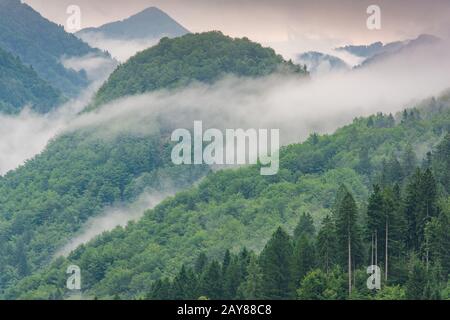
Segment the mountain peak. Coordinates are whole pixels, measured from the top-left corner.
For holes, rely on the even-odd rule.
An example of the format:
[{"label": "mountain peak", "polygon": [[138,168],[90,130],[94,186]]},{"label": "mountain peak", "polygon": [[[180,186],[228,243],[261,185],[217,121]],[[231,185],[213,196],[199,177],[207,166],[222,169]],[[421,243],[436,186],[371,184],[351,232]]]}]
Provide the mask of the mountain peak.
[{"label": "mountain peak", "polygon": [[77,33],[78,36],[82,37],[87,34],[100,33],[106,38],[123,40],[144,39],[159,39],[163,37],[177,37],[189,33],[189,31],[168,15],[168,14],[156,7],[149,7],[123,20],[108,23],[97,28],[87,28],[82,30]]}]

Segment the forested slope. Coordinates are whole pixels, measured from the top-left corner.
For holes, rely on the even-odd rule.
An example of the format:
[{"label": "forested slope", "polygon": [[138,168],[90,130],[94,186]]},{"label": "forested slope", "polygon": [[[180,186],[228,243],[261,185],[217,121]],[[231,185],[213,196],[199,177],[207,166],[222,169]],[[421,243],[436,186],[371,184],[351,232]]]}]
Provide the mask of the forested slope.
[{"label": "forested slope", "polygon": [[[360,280],[362,270],[369,265],[370,239],[375,227],[380,233],[379,247],[382,247],[384,224],[377,222],[373,198],[378,196],[375,185],[382,190],[386,202],[393,206],[397,215],[406,219],[405,230],[393,228],[392,285],[406,285],[409,276],[406,268],[411,260],[421,273],[425,254],[434,268],[448,268],[448,250],[436,254],[437,247],[424,249],[424,235],[432,236],[439,233],[449,212],[449,144],[450,114],[448,96],[438,100],[429,100],[419,109],[407,110],[395,121],[393,116],[380,114],[367,118],[357,118],[352,124],[337,130],[334,134],[321,136],[313,134],[306,142],[282,148],[280,162],[281,168],[278,175],[270,177],[261,176],[257,167],[221,171],[210,175],[197,186],[170,198],[153,210],[148,211],[140,221],[105,234],[87,245],[80,247],[66,259],[60,259],[44,272],[28,277],[7,293],[7,298],[63,298],[66,292],[64,288],[66,267],[70,264],[77,264],[82,269],[83,293],[86,298],[196,298],[199,294],[218,299],[222,291],[206,292],[201,290],[187,293],[177,287],[178,297],[167,291],[158,291],[161,284],[158,280],[178,274],[183,264],[190,270],[198,256],[205,253],[211,261],[221,259],[226,250],[239,251],[245,247],[249,250],[259,252],[276,229],[281,226],[291,234],[303,213],[311,213],[315,228],[326,227],[325,216],[333,217],[327,228],[337,229],[337,257],[328,264],[329,269],[336,267],[344,286],[342,293],[329,294],[328,298],[347,298],[346,284],[346,239],[342,237],[346,224],[350,224],[357,240],[353,242],[352,269]],[[279,280],[270,275],[270,265],[283,265],[265,256],[266,247],[258,263],[269,284],[283,282],[276,288],[266,287],[262,298],[283,298],[306,297],[309,293],[299,285],[301,281],[315,281],[309,277],[327,279],[325,263],[309,265],[293,278]],[[290,249],[296,243],[280,230],[275,236]],[[199,276],[219,280],[215,275],[220,265],[215,261],[207,274],[201,272]],[[367,297],[354,282],[353,297]],[[320,270],[306,278],[306,274],[320,266]],[[164,280],[163,288],[171,288],[170,281]],[[222,290],[221,284],[211,284],[211,288]],[[290,261],[291,253],[285,251],[286,261]],[[242,283],[237,280],[233,284],[239,287]],[[189,270],[189,279],[196,276]],[[442,287],[443,279],[434,289]],[[420,223],[427,211],[425,223]],[[256,271],[258,266],[249,262]],[[436,224],[433,232],[431,220]],[[423,150],[417,154],[412,150]]]},{"label": "forested slope", "polygon": [[20,60],[7,52],[0,48],[0,112],[12,114],[20,112],[24,107],[29,106],[33,110],[39,112],[44,113],[49,111],[64,101],[60,92],[52,87],[38,76],[33,69],[22,64]]},{"label": "forested slope", "polygon": [[[182,188],[191,185],[210,170],[204,166],[182,167],[174,167],[170,158],[171,154],[170,132],[174,128],[161,128],[155,123],[143,123],[140,132],[129,133],[125,130],[117,130],[123,123],[122,118],[115,121],[93,126],[83,126],[78,130],[68,132],[55,138],[42,153],[18,169],[0,178],[0,253],[0,290],[4,290],[16,283],[20,279],[38,270],[49,263],[57,250],[76,234],[88,219],[101,213],[106,207],[119,203],[132,201],[147,188],[160,189],[166,180],[176,187]],[[244,60],[239,60],[240,68],[231,70],[223,66],[215,71],[217,76],[224,75],[229,71],[238,76],[248,76],[247,70],[251,69],[254,75],[265,75],[271,71],[277,71],[279,66],[287,64],[296,72],[303,76],[303,69],[285,62],[270,49],[261,49],[265,54],[248,52]],[[220,57],[213,48],[216,40],[219,44],[225,42],[230,48],[239,47],[242,41],[246,46],[259,48],[261,47],[246,40],[234,40],[219,34],[193,35],[182,43],[191,48],[189,42],[197,43],[206,37],[210,43],[204,54],[210,55],[215,59],[227,59],[229,52],[225,51]],[[142,91],[169,88],[170,84],[163,82],[135,92],[133,84],[125,78],[120,92],[124,95],[131,95]],[[133,67],[126,64],[119,68],[126,76],[133,72]],[[204,65],[202,60],[198,60],[190,65],[193,69],[199,69]],[[144,63],[152,63],[152,57],[143,55],[138,58]],[[150,83],[155,75],[148,73],[148,80],[138,78],[142,81]],[[168,40],[157,46],[155,50],[163,50],[164,44],[174,40]],[[172,55],[172,64],[177,64],[178,55]]]},{"label": "forested slope", "polygon": [[104,54],[100,51],[92,48],[73,35],[66,32],[63,27],[51,22],[43,17],[29,6],[19,0],[0,0],[0,47],[20,58],[23,63],[33,67],[40,77],[62,92],[67,96],[75,96],[82,88],[86,87],[89,82],[85,73],[65,68],[60,60],[66,57],[80,57],[89,54]]},{"label": "forested slope", "polygon": [[245,38],[235,39],[225,36],[220,32],[208,32],[197,34],[188,34],[175,39],[163,38],[158,45],[137,54],[115,70],[108,80],[99,90],[90,108],[94,108],[120,97],[166,88],[171,89],[185,86],[194,81],[211,83],[228,74],[251,77],[265,76],[278,71],[301,74],[306,74],[306,70],[302,67],[286,61],[271,48],[266,48]]}]

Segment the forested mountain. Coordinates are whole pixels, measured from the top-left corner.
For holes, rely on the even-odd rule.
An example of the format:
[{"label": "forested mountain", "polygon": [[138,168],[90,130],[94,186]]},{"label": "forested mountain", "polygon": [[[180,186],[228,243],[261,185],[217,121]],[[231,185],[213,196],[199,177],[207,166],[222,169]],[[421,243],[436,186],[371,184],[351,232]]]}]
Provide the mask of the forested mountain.
[{"label": "forested mountain", "polygon": [[168,38],[179,37],[190,32],[182,26],[168,15],[156,7],[150,7],[126,19],[106,24],[97,28],[86,28],[76,33],[77,36],[81,38],[86,35],[91,36],[97,34],[108,39],[127,40],[156,39],[160,39],[164,37],[170,37]]},{"label": "forested mountain", "polygon": [[341,59],[337,57],[319,52],[311,51],[300,54],[296,57],[295,62],[302,65],[306,65],[309,72],[313,73],[317,73],[329,71],[336,71],[349,70],[350,66]]},{"label": "forested mountain", "polygon": [[73,35],[64,31],[64,28],[53,23],[44,18],[30,7],[19,0],[0,0],[0,47],[19,57],[24,64],[32,66],[39,76],[68,96],[72,96],[78,93],[80,89],[87,86],[88,80],[84,72],[77,72],[73,70],[65,68],[60,60],[65,57],[78,57],[90,54],[104,54],[96,49],[93,49]]},{"label": "forested mountain", "polygon": [[366,59],[382,53],[396,51],[400,49],[400,48],[404,46],[404,41],[398,41],[385,44],[381,42],[377,42],[367,45],[349,45],[335,49],[341,51],[346,51],[356,56],[366,58]]},{"label": "forested mountain", "polygon": [[[80,247],[67,258],[60,258],[44,271],[25,278],[5,294],[6,298],[61,298],[65,296],[66,267],[70,264],[78,265],[82,271],[84,298],[196,298],[200,295],[210,298],[265,298],[342,299],[348,297],[350,284],[352,298],[439,298],[448,293],[447,280],[449,256],[448,236],[449,198],[450,102],[447,96],[438,100],[432,99],[416,109],[405,110],[396,121],[392,115],[379,114],[366,118],[356,118],[353,123],[338,130],[334,134],[321,136],[314,134],[304,143],[287,146],[281,150],[279,175],[269,177],[260,175],[258,166],[222,171],[211,174],[198,185],[169,199],[146,214],[140,221],[107,233],[88,244]],[[383,280],[383,290],[377,294],[365,291],[366,269],[375,259],[382,268],[389,264],[387,282]],[[389,230],[387,260],[384,252],[385,230]],[[218,263],[226,251],[239,252],[245,248],[241,254],[226,255],[223,264]],[[426,154],[416,154],[413,150],[432,150]],[[378,249],[374,255],[372,250],[375,240]],[[248,251],[261,252],[260,257]]]},{"label": "forested mountain", "polygon": [[[178,189],[189,186],[206,174],[210,169],[203,166],[175,167],[171,160],[171,150],[170,133],[172,128],[166,128],[154,123],[146,123],[147,131],[137,133],[117,132],[118,122],[109,122],[100,126],[82,128],[55,138],[47,147],[45,151],[18,169],[0,178],[0,290],[4,290],[19,280],[48,264],[57,250],[67,242],[83,225],[90,217],[98,215],[107,207],[117,203],[134,201],[145,189],[162,190],[165,184],[173,185],[172,189]],[[203,52],[205,60],[212,63],[219,58],[212,49],[216,41],[218,46],[230,46],[230,51],[223,52],[223,59],[234,51],[236,55],[228,61],[232,67],[223,66],[219,69],[200,60],[190,65],[191,70],[201,69],[202,66],[213,68],[214,72],[210,74],[208,79],[212,81],[212,76],[232,72],[237,76],[264,75],[277,70],[277,66],[286,65],[302,75],[303,69],[283,60],[271,50],[263,48],[246,40],[233,40],[220,34],[206,34],[192,35],[182,39],[181,44],[192,49],[198,42],[209,41],[209,49]],[[122,82],[117,73],[113,76],[116,81],[124,85],[120,92],[124,95],[136,94],[131,83],[126,84],[130,75],[126,64],[119,68],[125,78]],[[170,48],[179,42],[173,40],[165,40],[156,50],[164,50],[165,56],[172,57],[176,63],[177,55],[171,55],[171,49],[178,53],[177,48]],[[169,83],[165,82],[154,84],[155,75],[147,73],[148,79],[137,77],[143,83],[150,85],[152,89],[168,87]],[[138,61],[152,63],[152,54],[148,57],[144,54],[137,57]],[[238,59],[239,69],[232,64],[233,59]],[[248,52],[243,56],[235,56],[243,52]],[[245,48],[235,52],[241,45]],[[140,88],[140,92],[148,88]]]},{"label": "forested mountain", "polygon": [[402,41],[398,41],[385,44],[378,42],[368,45],[361,45],[357,46],[351,45],[343,47],[338,48],[335,50],[341,51],[345,51],[357,56],[365,58],[362,64],[364,66],[372,63],[381,61],[385,59],[401,53],[410,52],[415,49],[423,46],[430,45],[438,43],[440,39],[432,35],[422,34],[415,39]]},{"label": "forested mountain", "polygon": [[0,48],[0,112],[13,114],[21,111],[26,106],[30,106],[32,110],[43,113],[47,112],[64,101],[60,92],[52,87],[38,76],[34,70],[30,67],[23,65],[20,60],[9,53]]},{"label": "forested mountain", "polygon": [[227,74],[252,77],[264,76],[277,71],[283,71],[301,74],[306,74],[306,70],[299,66],[286,61],[271,48],[264,48],[259,44],[252,42],[246,38],[240,39],[234,39],[224,35],[220,32],[207,32],[199,34],[190,34],[174,39],[163,38],[158,45],[139,53],[116,69],[105,84],[99,90],[90,108],[94,108],[120,97],[152,91],[164,88],[168,89],[185,86],[194,81],[210,83]]}]

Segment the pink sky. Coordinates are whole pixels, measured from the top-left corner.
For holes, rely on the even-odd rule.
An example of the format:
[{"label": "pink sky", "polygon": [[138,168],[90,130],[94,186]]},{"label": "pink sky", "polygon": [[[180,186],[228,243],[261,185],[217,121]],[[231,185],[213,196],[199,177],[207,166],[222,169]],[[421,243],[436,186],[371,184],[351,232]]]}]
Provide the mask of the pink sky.
[{"label": "pink sky", "polygon": [[[63,25],[67,19],[66,8],[72,4],[79,5],[82,11],[82,27],[98,26],[108,22],[125,18],[149,6],[155,6],[166,12],[188,29],[194,32],[213,30],[220,30],[231,36],[247,36],[253,40],[265,43],[273,43],[291,41],[329,41],[361,44],[379,40],[384,41],[411,38],[423,33],[430,33],[440,35],[450,35],[450,0],[309,0],[161,0],[23,0],[49,19]],[[371,31],[366,28],[367,7],[372,4],[380,5],[382,12],[382,29],[378,31]]]}]

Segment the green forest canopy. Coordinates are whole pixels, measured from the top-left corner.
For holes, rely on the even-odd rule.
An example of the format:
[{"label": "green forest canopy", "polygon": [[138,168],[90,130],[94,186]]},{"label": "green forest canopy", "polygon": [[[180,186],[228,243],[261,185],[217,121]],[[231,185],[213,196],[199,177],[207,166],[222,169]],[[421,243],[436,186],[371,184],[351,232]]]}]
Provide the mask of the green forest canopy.
[{"label": "green forest canopy", "polygon": [[[408,214],[408,228],[413,228],[415,219],[423,214],[422,205],[412,203],[411,196],[424,190],[436,190],[436,194],[414,200],[437,208],[430,217],[438,219],[438,211],[448,213],[448,196],[450,188],[446,179],[450,167],[448,154],[450,146],[449,136],[442,140],[450,126],[449,99],[428,101],[426,109],[407,110],[398,124],[392,116],[379,114],[366,118],[357,118],[353,123],[338,130],[334,134],[321,136],[314,134],[305,142],[282,148],[280,173],[273,177],[261,177],[257,167],[221,171],[210,175],[197,186],[168,199],[136,223],[132,223],[126,228],[118,228],[77,249],[66,259],[60,258],[48,268],[25,279],[8,291],[7,298],[47,298],[64,296],[65,266],[75,263],[81,267],[84,284],[84,293],[87,297],[112,298],[139,298],[152,297],[151,288],[162,279],[175,276],[183,265],[193,266],[196,258],[204,251],[211,260],[221,259],[226,250],[238,251],[245,247],[249,250],[259,252],[274,231],[281,226],[292,232],[302,212],[310,212],[317,229],[325,217],[340,210],[340,201],[357,201],[353,218],[359,227],[353,230],[361,239],[353,243],[357,278],[361,273],[359,268],[367,263],[368,251],[367,203],[373,196],[372,184],[378,184],[386,191],[399,185],[402,202],[395,202],[399,215]],[[401,242],[407,249],[407,255],[400,255],[399,260],[392,262],[393,285],[407,286],[408,270],[395,270],[395,266],[408,265],[415,254],[423,258],[423,236],[426,232],[423,224],[421,229],[409,229],[401,234],[409,236]],[[410,152],[412,146],[420,145],[435,150],[434,155],[424,156],[424,163]],[[347,187],[350,197],[339,197],[342,183]],[[338,261],[345,261],[345,251],[337,251],[342,253],[331,266],[343,265]],[[281,298],[288,298],[297,296],[298,285]],[[426,181],[434,181],[435,189],[426,187]],[[416,181],[415,171],[418,167],[423,168]],[[342,228],[349,220],[343,217],[340,222]],[[345,243],[343,239],[335,242],[339,245]],[[409,207],[420,209],[409,212]],[[299,290],[299,296],[308,294]],[[359,290],[354,290],[353,296],[359,294]],[[441,288],[441,282],[433,288]],[[339,269],[342,275],[346,269]]]},{"label": "green forest canopy", "polygon": [[42,113],[48,112],[64,101],[60,92],[52,87],[38,76],[32,68],[22,64],[19,58],[17,58],[0,48],[0,112],[12,114],[18,113],[26,106],[30,106],[32,110]]},{"label": "green forest canopy", "polygon": [[174,39],[164,38],[155,46],[139,53],[117,68],[98,92],[90,108],[94,108],[123,96],[138,94],[165,88],[168,89],[185,86],[194,81],[210,83],[227,74],[250,77],[265,76],[277,71],[297,73],[301,75],[306,74],[306,69],[286,61],[271,48],[266,48],[245,38],[235,39],[224,35],[220,32],[207,32],[199,34],[188,34]]}]

